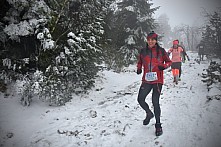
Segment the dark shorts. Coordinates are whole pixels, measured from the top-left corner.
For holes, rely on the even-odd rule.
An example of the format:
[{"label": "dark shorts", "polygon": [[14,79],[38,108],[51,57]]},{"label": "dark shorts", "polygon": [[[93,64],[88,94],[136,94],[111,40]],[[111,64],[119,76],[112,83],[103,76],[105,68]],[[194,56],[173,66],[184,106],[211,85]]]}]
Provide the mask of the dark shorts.
[{"label": "dark shorts", "polygon": [[180,69],[181,68],[181,64],[183,63],[179,62],[173,62],[171,66],[172,69]]}]

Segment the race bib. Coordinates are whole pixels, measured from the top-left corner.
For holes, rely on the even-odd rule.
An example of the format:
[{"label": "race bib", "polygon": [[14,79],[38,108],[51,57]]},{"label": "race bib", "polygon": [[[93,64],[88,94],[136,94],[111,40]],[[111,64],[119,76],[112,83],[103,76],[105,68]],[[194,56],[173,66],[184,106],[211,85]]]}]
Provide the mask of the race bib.
[{"label": "race bib", "polygon": [[154,81],[158,80],[157,75],[157,73],[155,72],[148,72],[147,74],[146,72],[145,79],[147,81]]}]

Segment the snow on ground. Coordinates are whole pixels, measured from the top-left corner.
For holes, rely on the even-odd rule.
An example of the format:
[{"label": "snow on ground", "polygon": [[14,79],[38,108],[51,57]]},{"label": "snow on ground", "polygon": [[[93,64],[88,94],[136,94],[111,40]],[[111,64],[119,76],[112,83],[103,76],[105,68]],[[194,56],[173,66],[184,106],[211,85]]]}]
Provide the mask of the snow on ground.
[{"label": "snow on ground", "polygon": [[[142,124],[145,114],[137,102],[137,96],[141,80],[141,75],[135,75],[136,66],[132,66],[123,73],[115,73],[111,71],[104,71],[100,73],[101,77],[97,80],[96,87],[90,91],[88,95],[78,96],[73,96],[72,101],[61,107],[51,107],[37,99],[33,99],[30,107],[24,107],[19,104],[19,98],[15,93],[7,97],[1,95],[0,100],[0,147],[76,147],[80,146],[85,147],[209,147],[217,147],[221,145],[221,108],[220,110],[221,101],[215,99],[208,102],[206,96],[221,92],[216,88],[211,89],[212,93],[207,91],[206,85],[202,83],[200,75],[208,66],[208,60],[199,64],[193,61],[197,57],[196,53],[189,53],[191,60],[184,63],[182,67],[183,71],[182,79],[176,86],[172,82],[172,74],[167,69],[165,72],[165,82],[162,93],[160,102],[161,106],[161,119],[163,130],[163,135],[158,137],[154,135],[155,129],[154,127],[155,121],[153,118],[148,126],[143,126]],[[146,100],[151,107],[151,93]]]}]

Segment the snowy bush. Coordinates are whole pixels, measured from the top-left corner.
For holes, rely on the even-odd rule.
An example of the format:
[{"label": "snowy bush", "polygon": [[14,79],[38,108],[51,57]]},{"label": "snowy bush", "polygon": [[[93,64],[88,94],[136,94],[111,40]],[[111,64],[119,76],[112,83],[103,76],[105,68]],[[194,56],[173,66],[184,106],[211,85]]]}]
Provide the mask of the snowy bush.
[{"label": "snowy bush", "polygon": [[220,64],[215,61],[211,61],[209,66],[207,70],[206,68],[207,73],[203,73],[202,75],[203,79],[202,81],[207,84],[207,87],[208,91],[210,90],[212,85],[216,83],[221,83],[221,64]]},{"label": "snowy bush", "polygon": [[42,21],[44,22],[42,22],[38,25],[37,25],[35,33],[37,37],[38,41],[39,39],[41,43],[41,48],[44,52],[45,51],[49,49],[53,49],[55,47],[55,43],[52,39],[52,35],[50,33],[49,29],[45,27],[45,23],[47,22]]},{"label": "snowy bush", "polygon": [[1,71],[0,74],[0,92],[4,93],[5,91],[6,93],[7,88],[7,84],[5,83],[7,83],[6,79],[8,78],[5,72],[3,71]]},{"label": "snowy bush", "polygon": [[25,21],[22,21],[24,22],[20,22],[19,24],[11,24],[7,26],[4,30],[4,32],[10,36],[16,35],[17,36],[26,36],[30,34],[33,34],[34,30],[30,25],[29,22]]},{"label": "snowy bush", "polygon": [[17,82],[17,86],[18,84],[17,89],[18,93],[21,95],[21,99],[20,100],[22,105],[25,106],[30,106],[30,101],[31,103],[33,95],[32,92],[33,88],[32,87],[32,83],[27,74],[23,79],[23,80],[20,81],[19,79]]},{"label": "snowy bush", "polygon": [[[58,106],[63,105],[71,99],[71,90],[72,88],[70,84],[70,81],[63,76],[61,75],[64,75],[64,71],[60,70],[55,66],[53,67],[51,66],[47,68],[46,72],[46,76],[44,76],[42,80],[39,84],[41,85],[40,95],[39,95],[42,100],[50,103],[50,105]],[[62,68],[66,70],[68,69],[66,68]]]},{"label": "snowy bush", "polygon": [[31,74],[27,73],[22,79],[18,79],[16,82],[16,91],[20,96],[21,94],[21,98],[20,100],[22,105],[25,106],[29,106],[31,102],[33,97],[38,96],[41,92],[41,86],[40,84],[43,80],[43,76],[42,72],[41,72],[37,70],[35,73]]},{"label": "snowy bush", "polygon": [[23,106],[30,106],[31,102],[33,98],[38,98],[52,106],[58,106],[63,105],[68,101],[70,101],[71,97],[71,93],[70,89],[72,88],[68,80],[65,79],[60,76],[59,75],[59,71],[55,68],[49,67],[46,73],[49,76],[45,76],[42,72],[37,70],[35,73],[31,74],[27,74],[22,78],[17,80],[15,85],[16,91],[21,97],[20,101]]}]

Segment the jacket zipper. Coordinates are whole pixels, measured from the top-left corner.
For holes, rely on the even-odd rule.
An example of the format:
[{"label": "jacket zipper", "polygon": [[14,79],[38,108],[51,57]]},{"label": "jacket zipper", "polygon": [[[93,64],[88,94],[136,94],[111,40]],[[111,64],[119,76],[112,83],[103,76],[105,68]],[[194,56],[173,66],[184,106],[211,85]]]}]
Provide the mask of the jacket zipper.
[{"label": "jacket zipper", "polygon": [[152,49],[149,50],[151,51],[150,58],[151,58],[150,61],[150,72],[152,72]]}]

